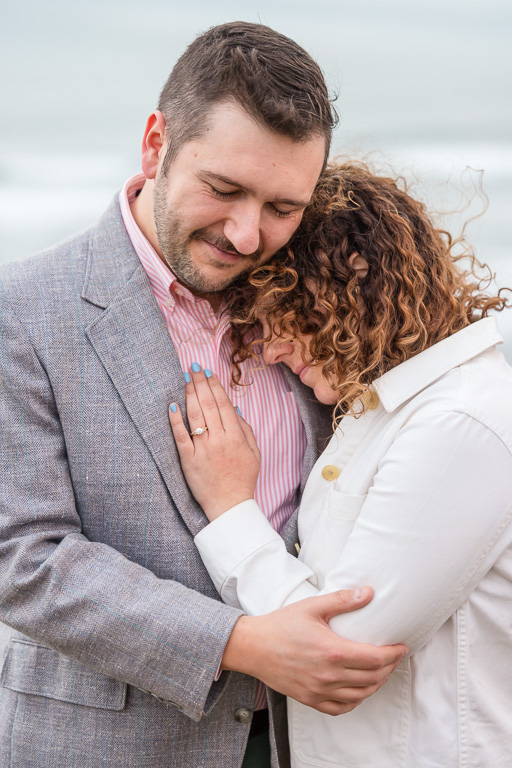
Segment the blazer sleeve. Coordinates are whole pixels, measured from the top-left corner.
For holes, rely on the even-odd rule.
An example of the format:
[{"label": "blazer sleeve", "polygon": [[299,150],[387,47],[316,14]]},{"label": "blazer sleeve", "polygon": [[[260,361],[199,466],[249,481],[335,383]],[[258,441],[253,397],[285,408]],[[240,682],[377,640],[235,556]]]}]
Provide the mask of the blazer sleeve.
[{"label": "blazer sleeve", "polygon": [[[214,521],[194,538],[222,598],[250,613],[263,613],[302,598],[368,584],[374,589],[374,599],[362,609],[335,617],[330,623],[335,632],[348,639],[376,645],[405,642],[412,653],[420,649],[468,597],[512,541],[512,459],[509,449],[493,431],[465,413],[429,413],[427,419],[412,420],[400,432],[384,457],[353,528],[320,590],[316,588],[315,574],[305,564],[288,555],[277,537],[252,502],[245,502]],[[324,538],[336,535],[327,522]]]},{"label": "blazer sleeve", "polygon": [[175,582],[157,578],[151,571],[133,562],[106,544],[89,541],[83,534],[66,457],[66,447],[59,416],[46,371],[5,297],[0,296],[0,554],[0,620],[43,644],[116,679],[126,682],[172,704],[196,721],[212,708],[226,685],[227,675],[214,682],[224,647],[241,612]]}]

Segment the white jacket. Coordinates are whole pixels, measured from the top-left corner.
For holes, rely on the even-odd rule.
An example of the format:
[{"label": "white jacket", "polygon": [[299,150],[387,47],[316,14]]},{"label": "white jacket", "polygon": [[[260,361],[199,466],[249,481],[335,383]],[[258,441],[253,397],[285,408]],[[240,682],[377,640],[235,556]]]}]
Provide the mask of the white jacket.
[{"label": "white jacket", "polygon": [[308,596],[366,584],[374,588],[374,600],[361,610],[336,617],[330,625],[342,637],[375,644],[406,642],[411,653],[383,688],[350,713],[332,718],[289,699],[288,708],[293,768],[504,768],[512,766],[512,371],[494,345],[502,341],[493,318],[485,318],[400,365],[374,382],[374,407],[358,418],[346,415],[314,468],[306,487],[299,513],[300,556],[293,559],[253,501],[242,503],[216,520],[197,535],[195,541],[223,599],[251,614],[261,614]]}]

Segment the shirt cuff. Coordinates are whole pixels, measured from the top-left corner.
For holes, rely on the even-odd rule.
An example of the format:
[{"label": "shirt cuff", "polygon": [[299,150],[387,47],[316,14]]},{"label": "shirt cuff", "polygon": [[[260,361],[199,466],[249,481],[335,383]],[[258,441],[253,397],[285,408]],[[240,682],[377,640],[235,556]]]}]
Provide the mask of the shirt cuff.
[{"label": "shirt cuff", "polygon": [[220,595],[226,604],[240,608],[250,615],[260,615],[301,599],[317,594],[315,574],[306,565],[287,553],[283,539],[273,529],[254,500],[248,500],[232,508],[203,529],[195,538],[195,543]]},{"label": "shirt cuff", "polygon": [[237,566],[258,549],[276,541],[282,542],[281,537],[274,530],[263,514],[255,500],[246,500],[228,510],[206,526],[196,535],[194,541],[217,589],[220,593],[224,582],[227,577]]}]

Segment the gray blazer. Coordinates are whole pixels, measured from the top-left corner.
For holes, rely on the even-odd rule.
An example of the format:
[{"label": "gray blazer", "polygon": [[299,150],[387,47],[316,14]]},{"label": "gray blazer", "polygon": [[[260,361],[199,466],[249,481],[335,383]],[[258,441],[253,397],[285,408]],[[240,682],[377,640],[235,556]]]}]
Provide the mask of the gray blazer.
[{"label": "gray blazer", "polygon": [[[13,768],[113,767],[240,768],[250,727],[234,718],[238,708],[253,706],[256,680],[233,672],[214,680],[225,644],[240,612],[221,603],[192,539],[206,521],[186,486],[168,424],[167,407],[172,400],[184,405],[183,373],[151,288],[124,228],[116,200],[96,227],[27,261],[7,265],[0,274],[0,620],[9,626],[0,637],[0,765]],[[304,481],[317,455],[318,408],[298,380],[289,377],[297,396],[308,437]],[[274,765],[288,765],[284,699],[270,691]],[[295,535],[293,523],[287,531],[290,545]]]}]

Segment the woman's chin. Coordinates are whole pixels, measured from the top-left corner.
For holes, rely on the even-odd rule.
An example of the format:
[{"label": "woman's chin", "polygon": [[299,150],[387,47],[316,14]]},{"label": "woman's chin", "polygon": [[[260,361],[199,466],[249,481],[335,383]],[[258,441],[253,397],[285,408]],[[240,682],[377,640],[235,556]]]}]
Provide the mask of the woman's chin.
[{"label": "woman's chin", "polygon": [[316,385],[313,389],[316,399],[321,403],[327,405],[335,405],[338,401],[338,393],[334,390],[326,383],[319,384],[321,385]]}]

